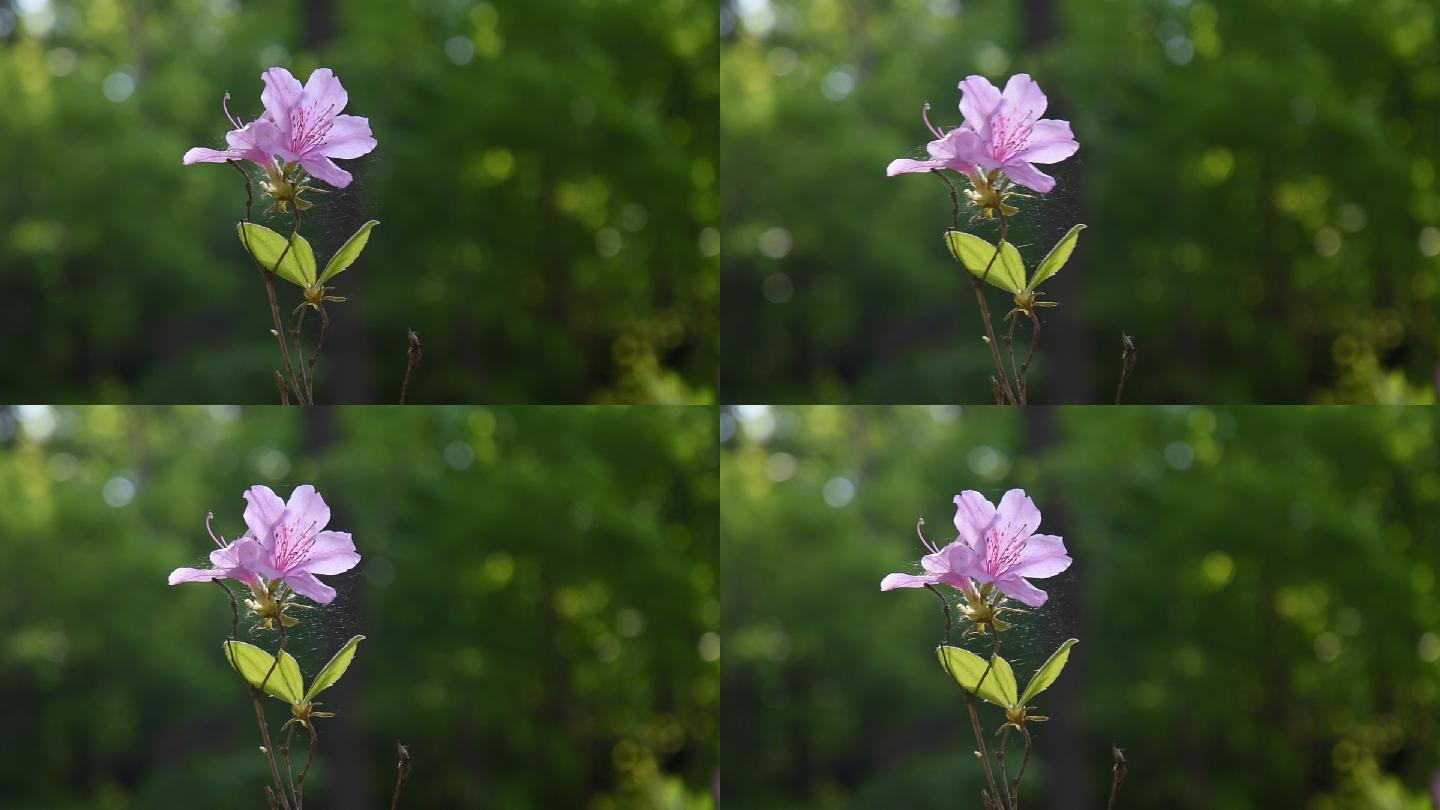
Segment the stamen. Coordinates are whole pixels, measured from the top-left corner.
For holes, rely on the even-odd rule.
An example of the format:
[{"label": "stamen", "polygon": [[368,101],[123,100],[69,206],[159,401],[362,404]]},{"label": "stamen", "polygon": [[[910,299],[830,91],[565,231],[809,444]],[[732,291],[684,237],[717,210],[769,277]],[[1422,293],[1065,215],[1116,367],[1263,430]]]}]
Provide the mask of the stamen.
[{"label": "stamen", "polygon": [[205,523],[207,532],[219,548],[223,549],[227,547],[227,545],[223,540],[223,536],[217,539],[217,538],[211,527],[211,522],[213,519],[213,512],[207,512]]},{"label": "stamen", "polygon": [[228,102],[230,99],[230,95],[227,91],[222,98],[222,108],[224,111],[226,116],[234,126],[237,129],[242,129],[243,127],[242,123],[228,110]]},{"label": "stamen", "polygon": [[922,528],[924,525],[924,519],[922,515],[917,522],[916,529],[917,535],[925,548],[933,554],[938,554],[940,549],[930,541],[923,535]]},{"label": "stamen", "polygon": [[932,124],[928,116],[931,106],[927,100],[922,107],[922,118],[929,131],[939,139],[944,137],[944,130]]}]

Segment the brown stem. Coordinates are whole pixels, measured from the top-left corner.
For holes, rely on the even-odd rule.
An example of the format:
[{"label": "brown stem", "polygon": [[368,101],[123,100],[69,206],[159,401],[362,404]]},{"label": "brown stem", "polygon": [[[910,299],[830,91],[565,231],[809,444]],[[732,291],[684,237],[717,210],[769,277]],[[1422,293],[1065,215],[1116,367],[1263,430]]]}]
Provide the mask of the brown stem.
[{"label": "brown stem", "polygon": [[1137,354],[1135,345],[1131,337],[1122,333],[1122,365],[1121,374],[1117,388],[1115,400],[1116,405],[1121,404],[1126,383],[1130,377],[1137,360]]},{"label": "brown stem", "polygon": [[301,387],[305,390],[307,399],[312,399],[311,392],[313,388],[307,373],[306,361],[303,351],[302,335],[304,322],[308,307],[302,304],[297,313],[295,326],[291,329],[291,334],[295,342],[296,352],[300,374]]},{"label": "brown stem", "polygon": [[310,735],[310,743],[307,749],[307,756],[305,765],[298,778],[295,789],[296,791],[296,810],[302,810],[303,806],[303,799],[304,783],[310,769],[313,758],[313,752],[317,742],[317,735],[312,724],[305,725]]},{"label": "brown stem", "polygon": [[1013,782],[1011,790],[1013,810],[1019,810],[1020,805],[1019,800],[1019,786],[1025,772],[1031,752],[1032,746],[1032,739],[1028,729],[1021,729],[1025,739],[1025,747],[1021,765]]},{"label": "brown stem", "polygon": [[409,777],[411,768],[411,758],[407,747],[397,740],[397,778],[392,800],[391,810],[397,810],[400,797]]},{"label": "brown stem", "polygon": [[321,328],[316,345],[309,362],[309,379],[307,391],[311,404],[314,404],[313,385],[315,378],[315,364],[323,348],[330,324],[328,314],[324,307],[322,302],[318,310],[321,320]]},{"label": "brown stem", "polygon": [[[999,375],[999,381],[993,384],[997,392],[1003,391],[1005,395],[1004,401],[997,393],[997,404],[1015,404],[1015,397],[1012,391],[1000,357],[986,299],[984,294],[983,282],[1000,251],[998,246],[983,274],[977,278],[962,264],[962,268],[970,278],[976,292],[988,343],[991,349],[992,357]],[[952,230],[959,231],[959,206],[958,193],[954,183],[939,170],[933,170],[934,174],[944,182],[949,190],[952,202]],[[1001,217],[1001,243],[1005,240],[1008,230],[1008,222],[1002,212]]]},{"label": "brown stem", "polygon": [[[989,790],[989,796],[995,796],[998,802],[1000,796],[984,741],[984,736],[979,721],[975,699],[975,695],[963,687],[955,677],[946,657],[942,655],[941,661],[947,673],[961,690],[965,701],[978,747]],[[938,589],[926,584],[925,588],[935,593],[940,600],[946,616],[945,635],[946,646],[950,646],[952,622],[952,617],[948,603]],[[991,669],[988,665],[986,670],[976,688],[976,693]],[[988,796],[982,791],[987,806],[992,806]]]},{"label": "brown stem", "polygon": [[[277,338],[285,368],[287,381],[296,395],[297,402],[301,404],[305,402],[304,392],[297,384],[284,335],[284,329],[276,297],[273,280],[276,271],[290,249],[289,241],[272,268],[267,268],[256,259],[250,248],[247,231],[241,227],[241,235],[248,254],[261,272],[266,287],[274,325],[273,331]],[[250,178],[235,160],[226,161],[243,177],[247,197],[244,223],[250,223],[253,204],[253,196]],[[299,212],[296,208],[295,213],[296,229],[298,233]]]},{"label": "brown stem", "polygon": [[1028,404],[1028,370],[1032,362],[1039,339],[1040,333],[1040,324],[1037,316],[1032,313],[1027,312],[1032,328],[1031,340],[1026,359],[1022,365],[1018,374],[1018,382],[1020,401],[1022,405]]},{"label": "brown stem", "polygon": [[285,764],[286,774],[289,781],[291,795],[296,797],[296,810],[300,810],[301,805],[299,796],[296,791],[295,780],[292,769],[290,756],[291,746],[295,726],[292,724],[286,733],[285,741],[281,748],[282,753]]},{"label": "brown stem", "polygon": [[1012,377],[1015,381],[1017,397],[1019,404],[1025,404],[1024,386],[1019,373],[1014,351],[1014,335],[1018,318],[1009,317],[1010,326],[1005,339],[1005,343],[1009,359]]},{"label": "brown stem", "polygon": [[278,370],[274,370],[275,379],[280,396],[282,405],[289,405],[289,393],[287,389],[283,378]]},{"label": "brown stem", "polygon": [[[251,686],[240,671],[235,659],[232,645],[226,645],[227,653],[233,668],[251,695],[255,710],[262,738],[262,747],[267,759],[275,785],[279,790],[280,807],[284,810],[292,810],[285,795],[277,764],[275,760],[261,701],[261,691]],[[232,609],[232,635],[230,641],[238,642],[238,607],[234,593],[222,581],[214,580],[230,597]],[[267,793],[272,807],[275,802],[275,797],[267,785]]]},{"label": "brown stem", "polygon": [[412,376],[423,355],[421,342],[417,334],[413,330],[408,332],[407,364],[400,394],[399,404],[406,404],[408,389]]},{"label": "brown stem", "polygon": [[1112,788],[1106,810],[1114,810],[1115,804],[1120,786],[1128,772],[1128,766],[1123,751],[1117,747],[1112,745],[1113,765],[1113,773]]},{"label": "brown stem", "polygon": [[1012,808],[1015,808],[1015,800],[1009,777],[1006,756],[1006,745],[1011,727],[1007,725],[1002,727],[999,745],[995,757],[1000,766],[1001,774],[1001,784],[1005,789],[1007,798]]}]

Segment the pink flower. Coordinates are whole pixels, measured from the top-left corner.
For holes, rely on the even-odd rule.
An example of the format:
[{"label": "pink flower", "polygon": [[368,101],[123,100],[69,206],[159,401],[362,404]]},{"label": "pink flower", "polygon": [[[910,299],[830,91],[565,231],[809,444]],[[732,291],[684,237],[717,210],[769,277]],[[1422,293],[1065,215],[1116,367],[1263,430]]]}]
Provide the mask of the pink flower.
[{"label": "pink flower", "polygon": [[1006,595],[1033,607],[1040,607],[1047,599],[1047,594],[1029,582],[1028,578],[1044,578],[1059,574],[1070,566],[1072,558],[1067,554],[1061,537],[1035,533],[1042,516],[1028,495],[1021,489],[1012,489],[1004,494],[997,509],[978,491],[966,491],[954,498],[957,509],[955,525],[960,534],[956,542],[968,551],[952,554],[956,568],[982,586],[992,583]]},{"label": "pink flower", "polygon": [[304,86],[286,69],[275,66],[261,75],[266,88],[260,96],[266,110],[259,119],[243,124],[226,109],[226,114],[235,128],[225,136],[230,149],[191,148],[183,157],[182,164],[188,165],[200,162],[222,163],[231,160],[248,160],[270,170],[278,163],[282,166],[297,164],[311,175],[337,188],[345,188],[352,180],[351,174],[336,165],[331,158],[348,159],[357,158],[374,150],[376,143],[367,118],[340,114],[348,102],[348,94],[330,69],[321,67],[312,73]]},{"label": "pink flower", "polygon": [[1012,489],[1003,496],[998,509],[977,491],[966,491],[955,497],[958,538],[942,549],[937,548],[922,536],[921,540],[932,553],[921,559],[922,575],[894,573],[882,579],[881,589],[912,588],[935,584],[947,584],[972,596],[979,586],[992,585],[1008,596],[1033,607],[1044,605],[1048,595],[1028,581],[1027,577],[1045,578],[1067,570],[1071,562],[1061,537],[1035,534],[1040,522],[1040,514],[1024,490]]},{"label": "pink flower", "polygon": [[254,544],[241,549],[241,558],[245,566],[272,581],[282,581],[297,593],[323,605],[335,599],[336,590],[318,580],[316,574],[334,575],[352,569],[360,561],[349,532],[323,531],[331,516],[330,510],[312,485],[301,485],[293,491],[287,504],[267,487],[257,484],[243,495],[248,503],[243,515]]},{"label": "pink flower", "polygon": [[1029,74],[1017,74],[1009,80],[1003,93],[982,76],[971,75],[959,84],[962,94],[960,110],[964,118],[962,126],[947,133],[932,124],[928,118],[929,104],[925,105],[922,115],[927,128],[937,137],[926,146],[930,160],[897,159],[889,164],[886,175],[949,169],[968,175],[977,186],[982,184],[984,172],[1000,170],[1016,183],[1042,193],[1052,191],[1056,180],[1034,168],[1034,163],[1055,163],[1075,153],[1079,148],[1067,121],[1040,118],[1049,103]]},{"label": "pink flower", "polygon": [[311,485],[296,487],[287,504],[266,486],[258,485],[250,488],[244,495],[247,505],[243,515],[248,528],[247,534],[230,545],[210,534],[219,548],[209,555],[214,569],[178,568],[168,577],[171,585],[229,578],[245,582],[267,607],[278,583],[282,582],[295,592],[320,604],[327,604],[335,598],[336,590],[317,579],[316,574],[339,574],[352,568],[360,561],[349,532],[323,531],[330,518],[330,509]]},{"label": "pink flower", "polygon": [[964,156],[983,169],[1003,171],[1012,181],[1041,193],[1050,192],[1056,180],[1034,168],[1035,163],[1056,163],[1074,154],[1079,146],[1067,121],[1040,118],[1049,104],[1046,96],[1028,74],[1016,74],[1009,79],[1003,93],[982,76],[971,75],[959,84],[962,94],[960,110],[965,119],[962,129],[974,132],[978,140],[967,141]]}]

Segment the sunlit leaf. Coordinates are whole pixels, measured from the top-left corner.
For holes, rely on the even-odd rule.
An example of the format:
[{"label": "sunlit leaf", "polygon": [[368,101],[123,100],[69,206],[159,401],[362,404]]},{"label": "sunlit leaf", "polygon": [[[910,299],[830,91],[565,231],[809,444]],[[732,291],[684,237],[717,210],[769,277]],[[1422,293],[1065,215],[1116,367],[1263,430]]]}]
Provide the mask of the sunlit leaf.
[{"label": "sunlit leaf", "polygon": [[998,287],[1014,294],[1020,293],[1025,287],[1025,272],[1022,260],[1017,250],[1007,242],[1001,242],[998,257],[994,245],[975,235],[958,231],[949,231],[945,237],[951,253],[973,274]]},{"label": "sunlit leaf", "polygon": [[298,237],[293,248],[287,251],[287,241],[285,237],[261,225],[241,222],[236,228],[242,243],[246,246],[258,263],[268,270],[273,269],[276,274],[286,280],[303,287],[309,286],[314,280],[315,260],[308,242],[302,237]]},{"label": "sunlit leaf", "polygon": [[1027,289],[1033,291],[1041,283],[1059,271],[1069,259],[1077,243],[1079,234],[1086,226],[1082,224],[1078,224],[1073,227],[1062,237],[1037,267],[1034,277],[1030,281]]},{"label": "sunlit leaf", "polygon": [[362,225],[339,249],[327,264],[317,283],[323,285],[336,275],[347,268],[357,260],[367,243],[371,230],[380,223],[374,219]]},{"label": "sunlit leaf", "polygon": [[1054,683],[1067,663],[1070,649],[1078,643],[1078,639],[1069,639],[1063,643],[1037,671],[1030,681],[1019,701],[1020,705],[1026,704],[1042,691]]},{"label": "sunlit leaf", "polygon": [[222,649],[227,661],[254,687],[259,688],[264,684],[263,690],[270,695],[293,704],[299,702],[303,686],[303,681],[297,662],[288,652],[282,651],[279,666],[275,664],[275,657],[259,647],[243,642],[226,640]]},{"label": "sunlit leaf", "polygon": [[322,691],[337,682],[351,664],[359,642],[366,637],[362,635],[356,635],[347,642],[317,674],[309,689],[305,694],[305,702],[309,703]]},{"label": "sunlit leaf", "polygon": [[988,667],[986,660],[962,648],[942,645],[936,649],[941,665],[967,692],[976,693],[981,698],[998,706],[1007,708],[1016,705],[1016,692],[1017,688],[1012,669],[1006,660],[996,655],[994,667]]}]

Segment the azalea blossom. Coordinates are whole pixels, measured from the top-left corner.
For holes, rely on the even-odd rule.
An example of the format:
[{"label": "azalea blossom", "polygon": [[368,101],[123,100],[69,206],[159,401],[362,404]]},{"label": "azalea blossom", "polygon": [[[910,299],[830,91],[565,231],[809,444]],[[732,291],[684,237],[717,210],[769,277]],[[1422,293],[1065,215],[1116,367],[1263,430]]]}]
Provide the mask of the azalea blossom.
[{"label": "azalea blossom", "polygon": [[321,68],[313,71],[304,86],[285,68],[275,67],[264,72],[261,77],[265,87],[261,97],[265,112],[254,121],[243,123],[226,109],[226,114],[234,127],[225,137],[230,149],[220,150],[199,147],[188,150],[181,161],[186,165],[202,162],[220,163],[232,160],[246,160],[266,168],[275,183],[277,166],[281,180],[290,174],[291,167],[298,166],[313,176],[337,188],[344,188],[352,182],[352,175],[335,164],[332,159],[353,159],[369,153],[377,146],[366,117],[340,114],[348,102],[348,94],[331,69]]},{"label": "azalea blossom", "polygon": [[1049,102],[1029,74],[1011,76],[1003,92],[982,76],[972,75],[960,83],[963,124],[947,133],[929,121],[927,103],[922,114],[926,126],[936,138],[927,145],[929,160],[898,159],[888,164],[887,175],[948,169],[967,175],[977,188],[991,189],[996,179],[985,175],[990,172],[1002,172],[1013,182],[1041,193],[1049,192],[1055,185],[1054,179],[1035,168],[1034,163],[1055,163],[1075,153],[1079,149],[1068,121],[1040,118]]},{"label": "azalea blossom", "polygon": [[1058,162],[1074,154],[1079,146],[1067,121],[1041,118],[1049,101],[1029,74],[1016,74],[1009,79],[1003,93],[983,76],[971,75],[959,84],[962,95],[960,110],[964,118],[963,128],[976,134],[978,140],[965,142],[969,149],[964,156],[983,169],[1001,171],[1014,182],[1041,193],[1048,193],[1055,185],[1054,179],[1035,168],[1034,163],[1048,164]]},{"label": "azalea blossom", "polygon": [[255,545],[241,549],[242,560],[246,566],[272,582],[283,582],[295,592],[320,604],[327,604],[335,598],[336,590],[317,579],[316,574],[332,575],[350,570],[361,560],[349,533],[324,530],[331,517],[330,509],[312,485],[301,485],[293,491],[287,503],[266,486],[258,485],[250,488],[244,495],[247,505],[243,516]]},{"label": "azalea blossom", "polygon": [[256,485],[244,493],[247,506],[243,514],[248,530],[244,536],[230,544],[210,533],[218,548],[210,554],[213,569],[179,568],[169,575],[169,585],[233,578],[249,585],[256,598],[254,602],[247,601],[254,611],[268,619],[282,618],[281,608],[276,603],[276,591],[282,583],[298,594],[325,605],[335,598],[336,590],[317,579],[316,574],[339,574],[352,568],[361,560],[349,533],[324,530],[330,518],[330,510],[313,486],[303,485],[294,489],[288,504],[266,486]]},{"label": "azalea blossom", "polygon": [[[1055,576],[1067,569],[1072,562],[1059,536],[1035,534],[1040,522],[1040,513],[1024,490],[1013,489],[1004,494],[998,508],[977,491],[966,491],[955,497],[957,539],[940,549],[922,536],[921,541],[931,553],[921,559],[922,575],[892,573],[882,580],[881,589],[912,588],[945,583],[964,592],[974,608],[980,608],[988,585],[1026,605],[1040,607],[1048,596],[1027,579]],[[986,610],[978,614],[988,619],[993,613]]]},{"label": "azalea blossom", "polygon": [[952,557],[963,566],[961,571],[981,586],[992,584],[1006,595],[1032,607],[1039,607],[1048,599],[1047,594],[1032,584],[1028,578],[1045,578],[1064,572],[1072,562],[1061,537],[1034,533],[1041,522],[1041,514],[1024,490],[1012,489],[1005,493],[997,508],[977,491],[966,491],[954,498],[957,509],[955,525],[959,534],[956,543],[964,545],[970,553]]}]

